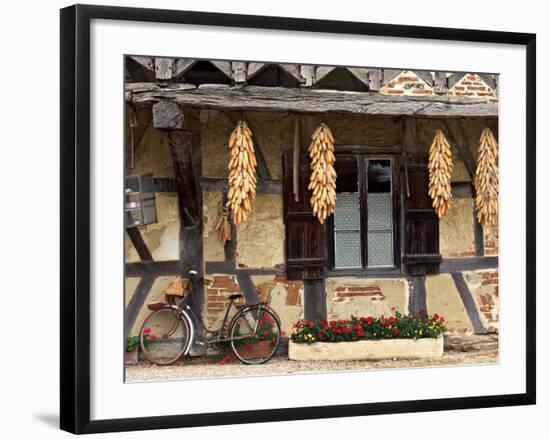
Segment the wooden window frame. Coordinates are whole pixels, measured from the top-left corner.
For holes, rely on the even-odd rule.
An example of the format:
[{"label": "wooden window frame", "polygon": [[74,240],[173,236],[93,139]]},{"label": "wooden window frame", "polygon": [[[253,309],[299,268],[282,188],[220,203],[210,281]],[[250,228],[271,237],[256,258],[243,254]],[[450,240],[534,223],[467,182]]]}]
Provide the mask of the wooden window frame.
[{"label": "wooden window frame", "polygon": [[[401,264],[402,244],[401,240],[402,222],[401,214],[402,210],[401,177],[401,156],[396,152],[383,152],[361,151],[354,148],[352,151],[336,151],[336,160],[355,159],[358,164],[358,179],[360,202],[360,216],[361,258],[362,268],[335,268],[334,214],[328,218],[325,226],[327,266],[327,273],[328,277],[355,276],[393,276],[402,274]],[[368,160],[391,160],[392,210],[393,266],[368,267],[368,210],[367,199],[368,195],[367,184]]]}]

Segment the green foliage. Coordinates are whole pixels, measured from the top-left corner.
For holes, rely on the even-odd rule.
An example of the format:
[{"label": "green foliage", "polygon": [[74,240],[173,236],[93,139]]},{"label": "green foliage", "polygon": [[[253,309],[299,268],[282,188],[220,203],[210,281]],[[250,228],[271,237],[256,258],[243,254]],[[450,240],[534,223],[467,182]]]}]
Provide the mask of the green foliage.
[{"label": "green foliage", "polygon": [[139,343],[139,337],[137,336],[128,336],[126,342],[126,351],[129,352],[135,351],[138,349]]},{"label": "green foliage", "polygon": [[318,320],[310,321],[303,319],[294,323],[293,332],[290,337],[293,342],[300,343],[329,342],[338,342],[376,339],[390,339],[403,338],[407,339],[436,338],[442,335],[446,331],[445,319],[437,314],[430,316],[423,308],[416,316],[404,315],[396,311],[394,316],[389,317],[381,316],[377,318],[370,317],[359,317],[351,316],[350,319],[328,321],[324,318]]}]

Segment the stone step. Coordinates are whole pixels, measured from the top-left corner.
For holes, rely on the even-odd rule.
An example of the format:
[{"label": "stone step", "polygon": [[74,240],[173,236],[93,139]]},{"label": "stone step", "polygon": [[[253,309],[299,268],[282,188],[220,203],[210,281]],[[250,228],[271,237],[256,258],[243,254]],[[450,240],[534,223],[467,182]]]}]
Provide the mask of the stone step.
[{"label": "stone step", "polygon": [[452,335],[445,335],[444,340],[444,351],[460,351],[464,352],[473,351],[481,351],[494,350],[498,349],[498,335],[495,334],[479,335],[459,336],[454,334]]}]

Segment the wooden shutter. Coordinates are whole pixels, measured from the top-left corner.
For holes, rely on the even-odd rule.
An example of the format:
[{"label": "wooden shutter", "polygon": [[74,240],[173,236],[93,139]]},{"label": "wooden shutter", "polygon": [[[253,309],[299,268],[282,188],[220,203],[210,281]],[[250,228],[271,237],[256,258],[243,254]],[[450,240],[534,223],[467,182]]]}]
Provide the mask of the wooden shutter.
[{"label": "wooden shutter", "polygon": [[308,154],[302,154],[300,158],[298,202],[294,199],[292,174],[293,166],[291,153],[286,153],[283,158],[283,200],[285,231],[285,251],[286,277],[290,280],[313,279],[323,279],[325,270],[325,237],[324,226],[313,216],[308,187],[311,172]]},{"label": "wooden shutter", "polygon": [[405,253],[403,260],[406,272],[414,275],[431,274],[438,273],[441,260],[439,252],[439,220],[432,206],[428,193],[428,176],[427,165],[408,165],[408,176],[410,196],[405,198]]}]

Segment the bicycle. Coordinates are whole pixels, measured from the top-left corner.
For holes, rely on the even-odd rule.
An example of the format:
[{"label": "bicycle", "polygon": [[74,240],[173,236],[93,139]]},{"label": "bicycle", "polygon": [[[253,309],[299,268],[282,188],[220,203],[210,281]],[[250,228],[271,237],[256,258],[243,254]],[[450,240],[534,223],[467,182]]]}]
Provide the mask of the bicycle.
[{"label": "bicycle", "polygon": [[[199,277],[196,271],[190,270],[189,279],[179,303],[173,297],[164,302],[155,302],[147,305],[153,312],[145,319],[140,332],[140,346],[145,358],[153,364],[162,365],[172,364],[184,356],[188,354],[196,336],[200,337],[198,343],[216,349],[225,344],[229,344],[236,357],[244,364],[261,364],[270,360],[279,346],[281,337],[280,320],[274,310],[265,301],[250,305],[246,304],[240,305],[234,304],[235,300],[242,298],[242,294],[233,294],[228,297],[229,303],[226,308],[220,328],[211,329],[205,323],[201,315],[197,317],[190,305],[193,290],[197,282],[201,281],[208,285],[210,281]],[[200,322],[203,330],[197,335],[194,322]],[[233,306],[236,310],[235,315],[227,322]]]}]

